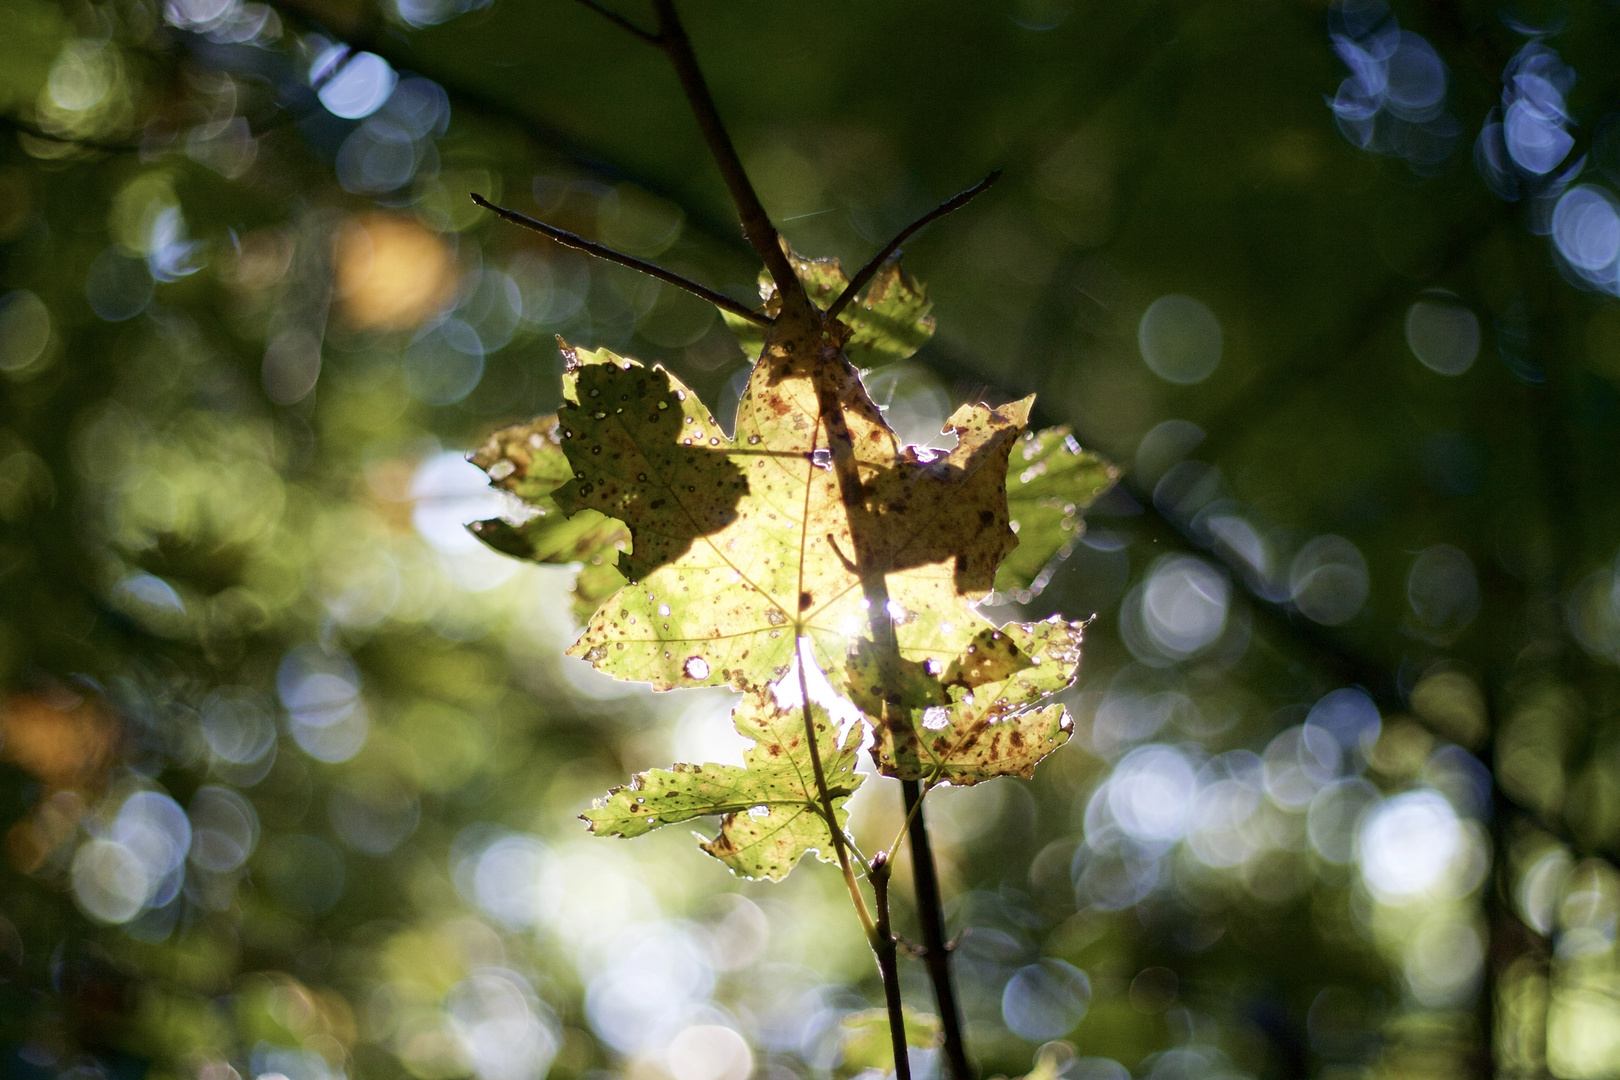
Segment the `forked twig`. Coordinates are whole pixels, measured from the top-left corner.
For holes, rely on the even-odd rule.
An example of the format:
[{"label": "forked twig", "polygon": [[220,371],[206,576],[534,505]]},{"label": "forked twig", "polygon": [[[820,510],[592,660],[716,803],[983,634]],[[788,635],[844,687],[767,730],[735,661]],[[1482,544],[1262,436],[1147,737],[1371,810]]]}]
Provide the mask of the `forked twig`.
[{"label": "forked twig", "polygon": [[609,9],[593,0],[578,0],[582,5],[611,21],[634,36],[650,44],[662,46],[662,42],[659,34],[645,30],[626,18]]},{"label": "forked twig", "polygon": [[[639,39],[656,46],[670,59],[738,213],[745,236],[765,264],[783,301],[783,313],[810,306],[808,297],[789,260],[775,228],[751,184],[722,121],[671,0],[652,0],[659,27],[651,34],[592,0],[579,1]],[[873,925],[855,882],[820,765],[801,652],[799,659],[806,728],[822,808],[855,903],[878,958],[894,1045],[896,1080],[910,1080],[898,974],[896,941],[889,923],[887,888],[892,850],[875,857],[867,872],[875,894],[877,920]],[[920,803],[923,793],[915,782],[905,785],[910,837],[922,918],[934,959],[928,963],[945,1021],[947,1057],[956,1080],[970,1077],[947,959],[937,878]],[[968,203],[1000,178],[998,169],[978,185],[955,196],[905,228],[857,274],[824,316],[834,317],[849,304],[904,241],[928,223]],[[853,515],[863,511],[856,496],[860,486],[839,404],[819,388],[820,410],[830,436],[842,441],[844,453],[834,455],[841,494]],[[909,711],[899,706],[897,670],[899,655],[892,624],[885,618],[873,618],[872,631],[885,687],[885,720],[898,706],[901,722],[909,722]],[[874,613],[887,612],[887,586],[882,572],[861,574],[864,591]],[[749,312],[750,321],[771,324],[765,316]],[[867,562],[857,543],[856,563]],[[705,298],[720,303],[704,289]]]},{"label": "forked twig", "polygon": [[806,295],[781,245],[778,233],[754,190],[717,109],[672,0],[653,0],[659,30],[651,34],[592,0],[579,0],[584,6],[604,16],[639,39],[659,48],[669,58],[739,215],[745,237],[764,262],[784,300],[807,302]]},{"label": "forked twig", "polygon": [[927,224],[965,205],[994,184],[1001,177],[1001,169],[996,169],[977,185],[958,194],[922,216],[903,229],[854,276],[841,294],[826,311],[827,318],[836,317],[853,299],[904,241]]},{"label": "forked twig", "polygon": [[772,320],[763,314],[748,308],[733,299],[654,264],[586,239],[568,231],[539,221],[512,210],[498,206],[477,193],[472,193],[471,198],[474,203],[513,223],[540,233],[559,243],[602,259],[620,264],[676,286],[726,311],[760,326],[771,326]]}]

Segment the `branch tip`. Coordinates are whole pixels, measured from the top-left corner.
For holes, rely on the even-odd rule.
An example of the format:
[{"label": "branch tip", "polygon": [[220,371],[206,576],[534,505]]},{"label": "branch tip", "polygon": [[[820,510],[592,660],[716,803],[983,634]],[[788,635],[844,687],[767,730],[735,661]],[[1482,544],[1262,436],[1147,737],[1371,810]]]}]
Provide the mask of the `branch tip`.
[{"label": "branch tip", "polygon": [[593,0],[577,0],[581,5],[609,20],[635,37],[650,44],[661,46],[663,41],[660,35],[643,29],[625,17],[618,14]]},{"label": "branch tip", "polygon": [[995,184],[1002,175],[1002,169],[996,168],[980,183],[954,196],[919,218],[903,229],[859,271],[825,313],[827,318],[835,318],[859,293],[882,266],[896,253],[903,242],[927,224],[962,207]]},{"label": "branch tip", "polygon": [[773,321],[767,316],[705,286],[649,262],[586,239],[575,234],[495,204],[477,192],[468,192],[475,204],[492,212],[502,219],[539,233],[558,243],[604,260],[622,265],[677,287],[731,314],[761,327],[770,327]]}]

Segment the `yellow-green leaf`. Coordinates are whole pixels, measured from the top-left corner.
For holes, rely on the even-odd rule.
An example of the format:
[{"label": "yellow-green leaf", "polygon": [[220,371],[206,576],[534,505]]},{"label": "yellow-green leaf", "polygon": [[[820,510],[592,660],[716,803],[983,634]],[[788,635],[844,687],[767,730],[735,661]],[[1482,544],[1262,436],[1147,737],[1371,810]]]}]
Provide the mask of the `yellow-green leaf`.
[{"label": "yellow-green leaf", "polygon": [[1072,684],[1080,659],[1084,624],[1055,617],[1036,624],[1014,624],[981,633],[944,675],[943,683],[950,703],[927,708],[913,739],[897,739],[896,733],[880,728],[873,750],[874,760],[885,775],[968,786],[999,776],[1031,776],[1037,763],[1068,740],[1073,724],[1063,705],[1039,703]]},{"label": "yellow-green leaf", "polygon": [[538,503],[571,477],[572,471],[559,443],[556,415],[545,415],[528,422],[497,430],[479,449],[469,456],[469,460],[489,475],[492,485],[508,492],[529,503]]},{"label": "yellow-green leaf", "polygon": [[[1017,541],[1009,528],[1003,488],[1007,458],[1024,426],[1031,399],[1000,407],[965,406],[950,420],[960,444],[947,455],[902,448],[836,346],[782,336],[757,366],[739,405],[736,439],[729,439],[694,394],[661,367],[649,368],[605,350],[570,350],[560,433],[576,477],[553,496],[570,513],[592,508],[628,524],[633,542],[625,564],[630,583],[599,610],[570,651],[618,678],[651,682],[656,689],[725,683],[742,690],[761,688],[788,672],[797,634],[811,637],[817,664],[842,691],[846,657],[870,624],[858,563],[885,576],[901,654],[915,663],[948,664],[986,624],[970,605],[988,595],[996,566]],[[838,403],[837,423],[864,484],[860,506],[848,506],[825,448],[835,439],[820,416],[818,384]]]},{"label": "yellow-green leaf", "polygon": [[[936,328],[926,290],[903,270],[897,257],[880,268],[859,298],[838,316],[850,331],[843,348],[850,362],[862,370],[908,358],[930,340]],[[850,282],[838,259],[808,259],[789,251],[789,257],[812,302],[825,310],[844,290]],[[760,326],[727,312],[721,312],[743,351],[752,360],[761,354],[765,334]],[[780,300],[768,273],[762,272],[759,284],[766,314],[774,316],[780,309]]]},{"label": "yellow-green leaf", "polygon": [[[888,1013],[882,1009],[872,1009],[849,1014],[842,1021],[841,1059],[833,1075],[843,1080],[871,1071],[894,1073],[894,1053]],[[902,1012],[907,1046],[914,1049],[929,1049],[939,1044],[942,1028],[935,1015],[919,1011],[909,1006],[902,1006]]]},{"label": "yellow-green leaf", "polygon": [[567,515],[551,497],[557,488],[569,480],[573,472],[560,446],[555,415],[498,430],[468,459],[489,474],[492,484],[522,500],[532,516],[520,520],[492,519],[469,524],[469,530],[494,549],[508,555],[543,564],[582,563],[574,588],[575,616],[584,622],[625,580],[615,566],[619,552],[630,548],[630,534],[623,523],[590,509]]},{"label": "yellow-green leaf", "polygon": [[1018,546],[1001,565],[995,577],[995,590],[1019,602],[1026,602],[1043,589],[1057,563],[1067,556],[1083,531],[1082,513],[1118,480],[1119,469],[1079,446],[1067,426],[1026,433],[1011,455],[1006,476],[1008,507],[1018,538]]},{"label": "yellow-green leaf", "polygon": [[[768,694],[747,694],[732,713],[736,731],[755,742],[745,754],[745,766],[677,764],[670,770],[655,769],[636,775],[629,785],[611,791],[582,816],[596,835],[635,837],[662,826],[709,815],[723,815],[719,835],[702,847],[742,876],[781,880],[808,850],[815,850],[825,862],[834,859],[832,840],[818,795],[802,706],[782,707]],[[811,711],[823,773],[841,827],[846,817],[842,805],[864,779],[854,768],[862,735],[857,724],[842,740],[823,708],[812,704]]]}]

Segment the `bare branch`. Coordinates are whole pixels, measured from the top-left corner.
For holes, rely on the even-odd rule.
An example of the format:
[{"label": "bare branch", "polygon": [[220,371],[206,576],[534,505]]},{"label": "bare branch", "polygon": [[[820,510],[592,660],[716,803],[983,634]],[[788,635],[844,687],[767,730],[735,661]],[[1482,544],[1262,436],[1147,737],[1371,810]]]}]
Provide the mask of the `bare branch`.
[{"label": "bare branch", "polygon": [[513,223],[540,233],[559,243],[599,258],[631,268],[684,290],[728,312],[762,327],[772,326],[772,319],[722,294],[656,265],[591,241],[572,233],[494,204],[477,193],[472,193],[471,198],[474,203]]},{"label": "bare branch", "polygon": [[593,0],[577,0],[581,4],[617,25],[639,39],[654,45],[662,45],[660,35],[642,29],[625,17],[610,10]]},{"label": "bare branch", "polygon": [[807,303],[806,294],[782,248],[776,229],[755,192],[720,116],[698,64],[690,42],[679,20],[672,0],[653,0],[660,27],[656,42],[672,63],[707,144],[718,166],[738,213],[745,236],[766,265],[784,301],[795,299]]},{"label": "bare branch", "polygon": [[911,1080],[911,1074],[899,975],[897,941],[891,928],[888,889],[891,867],[883,852],[874,857],[869,880],[874,890],[876,921],[873,938],[883,983],[895,1069],[895,1080]]},{"label": "bare branch", "polygon": [[899,233],[852,278],[844,291],[827,310],[826,314],[828,318],[836,317],[855,297],[877,271],[901,245],[907,239],[927,224],[965,205],[994,184],[1001,177],[1001,169],[996,169],[977,185],[958,194],[910,224]]},{"label": "bare branch", "polygon": [[933,986],[943,1037],[943,1049],[950,1076],[955,1080],[973,1080],[973,1071],[967,1055],[960,1008],[956,998],[951,968],[951,947],[945,936],[945,921],[937,871],[922,805],[926,792],[916,780],[902,780],[902,793],[907,812],[916,912],[922,931],[922,958]]}]

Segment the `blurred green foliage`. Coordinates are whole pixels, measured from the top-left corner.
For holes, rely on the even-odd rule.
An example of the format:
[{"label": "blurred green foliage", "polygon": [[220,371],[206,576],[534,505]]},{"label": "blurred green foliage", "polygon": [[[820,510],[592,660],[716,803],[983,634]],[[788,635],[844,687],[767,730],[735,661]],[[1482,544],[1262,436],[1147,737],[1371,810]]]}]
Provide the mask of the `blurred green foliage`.
[{"label": "blurred green foliage", "polygon": [[[997,618],[1089,617],[1073,738],[1033,777],[930,796],[972,1052],[987,1074],[1065,1076],[1616,1076],[1620,637],[1613,463],[1620,448],[1620,326],[1604,208],[1620,180],[1616,12],[1607,3],[1398,5],[1394,12],[1297,2],[693,3],[682,9],[751,175],[796,250],[857,265],[920,211],[1000,165],[997,189],[907,244],[939,333],[915,358],[871,371],[872,393],[907,439],[926,443],[958,404],[1039,394],[1037,418],[1126,469],[1042,591],[992,609]],[[822,1077],[842,1068],[844,1018],[876,1003],[876,977],[833,873],[806,864],[775,889],[739,882],[672,834],[622,844],[588,837],[574,816],[623,775],[675,759],[740,763],[722,690],[650,696],[571,662],[573,571],[493,555],[462,527],[513,509],[463,455],[560,402],[555,336],[665,364],[727,420],[747,363],[720,319],[695,299],[500,226],[465,197],[472,190],[751,299],[757,274],[662,57],[576,4],[6,0],[0,7],[0,771],[0,1051],[14,1076],[644,1078]],[[883,844],[901,823],[893,782],[872,778],[849,804],[856,836]],[[907,1001],[929,1005],[921,964],[904,961]]]}]

